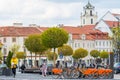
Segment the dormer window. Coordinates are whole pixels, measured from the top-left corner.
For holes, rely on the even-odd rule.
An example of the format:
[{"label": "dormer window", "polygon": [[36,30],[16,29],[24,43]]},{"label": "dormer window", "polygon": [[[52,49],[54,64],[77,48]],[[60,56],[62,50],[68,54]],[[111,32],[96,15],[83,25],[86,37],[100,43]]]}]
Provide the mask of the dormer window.
[{"label": "dormer window", "polygon": [[81,37],[82,40],[85,40],[86,39],[86,35],[84,34],[82,34]]}]

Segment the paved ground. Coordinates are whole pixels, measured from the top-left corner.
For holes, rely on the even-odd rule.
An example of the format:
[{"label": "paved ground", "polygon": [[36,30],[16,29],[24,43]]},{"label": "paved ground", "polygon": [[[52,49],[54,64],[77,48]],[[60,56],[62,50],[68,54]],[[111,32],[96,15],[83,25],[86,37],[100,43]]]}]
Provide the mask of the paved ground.
[{"label": "paved ground", "polygon": [[[42,75],[35,73],[37,74],[33,73],[23,73],[17,72],[17,74],[15,78],[12,77],[14,76],[0,76],[0,80],[44,80],[42,79],[47,80],[49,79],[50,80],[55,80],[57,79],[52,79],[52,76],[43,77]],[[114,79],[119,79],[120,80],[120,74],[115,74],[114,77]],[[103,79],[102,78],[102,80],[103,80]]]},{"label": "paved ground", "polygon": [[13,76],[0,76],[0,80],[36,80],[47,79],[45,80],[49,79],[53,79],[52,78],[51,76],[44,77],[41,75],[37,73],[23,73],[17,72],[15,79]]}]

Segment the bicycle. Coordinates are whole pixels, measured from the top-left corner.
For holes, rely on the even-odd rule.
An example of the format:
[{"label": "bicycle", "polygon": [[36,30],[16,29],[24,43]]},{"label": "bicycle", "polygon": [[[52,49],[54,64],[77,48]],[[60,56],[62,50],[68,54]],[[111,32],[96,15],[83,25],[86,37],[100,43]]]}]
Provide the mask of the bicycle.
[{"label": "bicycle", "polygon": [[54,68],[53,70],[52,68],[52,78],[57,79],[63,79],[64,78],[63,75],[63,70],[58,68]]}]

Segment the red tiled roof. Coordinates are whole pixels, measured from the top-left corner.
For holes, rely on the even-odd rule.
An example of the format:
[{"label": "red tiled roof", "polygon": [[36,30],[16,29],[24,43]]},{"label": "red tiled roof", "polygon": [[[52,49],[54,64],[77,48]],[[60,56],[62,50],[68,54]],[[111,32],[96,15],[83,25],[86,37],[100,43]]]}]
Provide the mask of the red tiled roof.
[{"label": "red tiled roof", "polygon": [[111,28],[116,27],[119,25],[120,25],[120,22],[116,21],[105,21],[107,25]]},{"label": "red tiled roof", "polygon": [[120,16],[120,14],[112,13],[112,15],[116,16]]},{"label": "red tiled roof", "polygon": [[62,26],[64,27],[60,27],[62,28],[68,32],[69,33],[74,34],[78,34],[80,31],[80,27],[68,26]]},{"label": "red tiled roof", "polygon": [[41,33],[37,28],[33,27],[21,27],[7,26],[3,26],[5,27],[0,27],[0,34],[3,36],[27,36],[31,34],[37,34]]},{"label": "red tiled roof", "polygon": [[41,29],[43,31],[47,30],[49,28],[47,27],[39,27],[39,29]]},{"label": "red tiled roof", "polygon": [[[106,33],[104,33],[98,30],[94,29],[95,25],[86,25],[88,26],[81,27],[67,26],[59,27],[62,28],[67,31],[67,32],[72,34],[72,39],[76,39],[80,40],[81,39],[81,35],[84,34],[86,35],[86,39],[88,40],[103,39],[108,39],[108,34]],[[47,27],[21,27],[7,26],[3,26],[5,27],[0,27],[0,35],[5,36],[3,37],[8,36],[16,36],[14,37],[21,36],[27,36],[31,34],[37,34],[41,33],[49,28]]]},{"label": "red tiled roof", "polygon": [[72,34],[72,38],[75,39],[81,39],[81,35],[84,34],[86,35],[86,39],[89,40],[102,39],[108,39],[108,33],[104,32],[106,33],[104,33],[98,30],[94,29],[95,25],[85,25],[87,26],[79,27],[75,27],[65,26],[61,27],[66,30],[68,32]]}]

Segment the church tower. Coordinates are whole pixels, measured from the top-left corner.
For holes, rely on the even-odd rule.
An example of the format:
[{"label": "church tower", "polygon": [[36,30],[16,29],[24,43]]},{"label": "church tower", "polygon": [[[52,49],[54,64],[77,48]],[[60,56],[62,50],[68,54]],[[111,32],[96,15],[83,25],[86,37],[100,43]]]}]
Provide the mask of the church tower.
[{"label": "church tower", "polygon": [[95,25],[97,21],[97,13],[94,11],[95,7],[91,5],[89,1],[88,1],[87,5],[83,7],[83,13],[81,13],[81,26],[88,25]]}]

